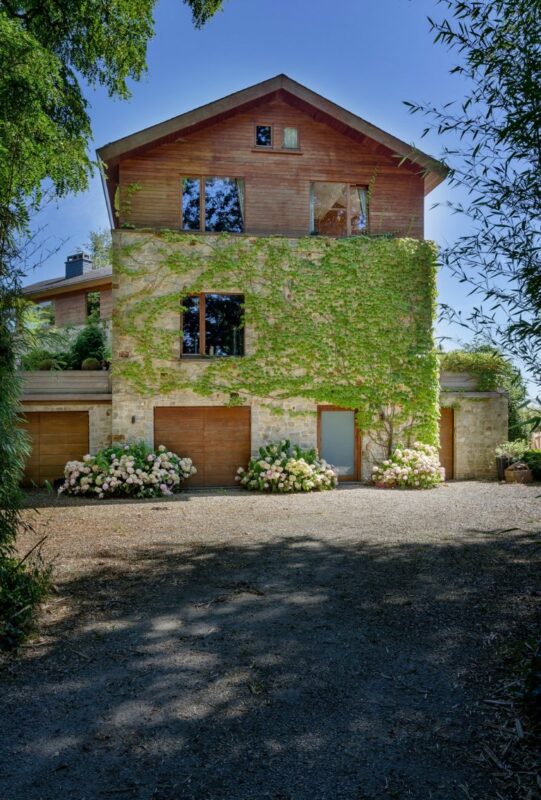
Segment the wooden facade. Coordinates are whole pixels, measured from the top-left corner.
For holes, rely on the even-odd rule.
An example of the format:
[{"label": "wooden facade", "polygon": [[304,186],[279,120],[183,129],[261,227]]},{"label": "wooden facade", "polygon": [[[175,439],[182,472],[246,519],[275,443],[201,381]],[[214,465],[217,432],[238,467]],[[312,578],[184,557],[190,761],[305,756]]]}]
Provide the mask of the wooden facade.
[{"label": "wooden facade", "polygon": [[[137,184],[141,188],[130,196],[129,207],[119,221],[145,227],[181,229],[181,182],[183,177],[207,176],[243,178],[245,190],[244,221],[246,233],[258,235],[278,234],[301,237],[310,233],[310,184],[316,181],[340,182],[370,187],[369,233],[423,238],[423,202],[425,189],[422,171],[418,165],[407,162],[401,163],[392,150],[365,136],[361,141],[312,116],[281,97],[264,99],[253,108],[233,115],[134,156],[128,155],[119,162],[119,182],[121,197],[126,197],[126,188]],[[272,124],[274,148],[254,148],[254,126],[258,124]],[[298,129],[299,150],[287,150],[281,147],[282,131],[286,126]]]},{"label": "wooden facade", "polygon": [[180,406],[175,407],[155,407],[154,412],[154,446],[164,445],[169,449],[191,459],[199,471],[188,480],[190,486],[234,486],[238,467],[249,462],[251,451],[251,413],[249,407]]}]

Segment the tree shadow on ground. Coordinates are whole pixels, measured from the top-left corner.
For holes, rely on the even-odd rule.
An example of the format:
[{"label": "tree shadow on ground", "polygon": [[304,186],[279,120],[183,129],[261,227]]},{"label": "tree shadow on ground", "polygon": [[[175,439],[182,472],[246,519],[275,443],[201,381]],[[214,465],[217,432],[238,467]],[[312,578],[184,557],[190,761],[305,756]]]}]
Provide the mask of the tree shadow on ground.
[{"label": "tree shadow on ground", "polygon": [[524,598],[535,589],[539,537],[515,529],[504,532],[482,531],[439,545],[346,543],[293,533],[268,543],[229,541],[216,545],[159,543],[126,552],[112,550],[93,559],[84,575],[63,579],[60,597],[70,597],[69,606],[44,625],[43,636],[5,680],[0,795],[7,800],[44,800],[122,797],[149,800],[366,800],[373,798],[455,799],[492,797],[489,778],[470,757],[475,748],[478,720],[474,700],[483,698],[470,673],[486,656],[487,642],[512,630],[518,615],[531,613]]}]

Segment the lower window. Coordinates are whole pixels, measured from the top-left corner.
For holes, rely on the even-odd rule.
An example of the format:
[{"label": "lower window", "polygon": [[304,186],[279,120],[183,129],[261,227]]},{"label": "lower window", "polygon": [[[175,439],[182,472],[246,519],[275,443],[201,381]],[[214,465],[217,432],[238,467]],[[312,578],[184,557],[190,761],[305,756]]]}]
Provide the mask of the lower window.
[{"label": "lower window", "polygon": [[182,306],[183,312],[182,328],[183,332],[182,345],[182,356],[212,356],[219,357],[244,355],[244,296],[237,294],[221,294],[201,293],[196,295],[190,295],[184,298]]}]

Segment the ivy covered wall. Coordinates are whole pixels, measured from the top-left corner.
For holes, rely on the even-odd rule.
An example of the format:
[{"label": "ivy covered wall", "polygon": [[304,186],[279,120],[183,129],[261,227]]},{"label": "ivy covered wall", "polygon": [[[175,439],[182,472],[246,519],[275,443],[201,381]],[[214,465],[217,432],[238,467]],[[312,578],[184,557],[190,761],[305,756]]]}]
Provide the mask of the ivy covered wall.
[{"label": "ivy covered wall", "polygon": [[[250,403],[253,398],[279,416],[292,397],[316,404],[332,404],[356,409],[359,428],[387,447],[399,441],[419,439],[435,445],[438,439],[438,366],[432,332],[435,303],[436,257],[433,243],[411,239],[356,237],[351,239],[258,237],[222,235],[192,235],[169,231],[121,230],[114,232],[114,392],[144,398],[172,396],[181,404],[183,391],[205,398],[219,395],[232,404]],[[242,292],[245,299],[245,356],[236,358],[189,360],[180,358],[180,321],[183,297],[196,292]]]}]

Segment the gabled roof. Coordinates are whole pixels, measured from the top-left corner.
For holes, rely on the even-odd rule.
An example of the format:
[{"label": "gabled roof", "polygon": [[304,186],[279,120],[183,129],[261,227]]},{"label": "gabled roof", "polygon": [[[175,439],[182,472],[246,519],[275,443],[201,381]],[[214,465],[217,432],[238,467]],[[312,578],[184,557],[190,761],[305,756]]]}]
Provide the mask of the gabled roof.
[{"label": "gabled roof", "polygon": [[181,132],[185,135],[205,126],[246,110],[258,104],[266,97],[280,96],[307,112],[314,118],[330,125],[360,141],[367,137],[389,149],[399,158],[418,165],[424,177],[426,195],[447,176],[448,169],[439,161],[327,99],[283,74],[274,77],[182,114],[105,145],[97,150],[98,156],[107,168],[108,199],[111,206],[118,178],[118,165],[120,160],[176,139]]},{"label": "gabled roof", "polygon": [[112,267],[105,267],[100,269],[92,269],[80,275],[71,278],[57,277],[24,286],[22,290],[23,294],[30,297],[35,300],[41,299],[82,289],[92,289],[99,286],[108,285],[112,283]]}]

